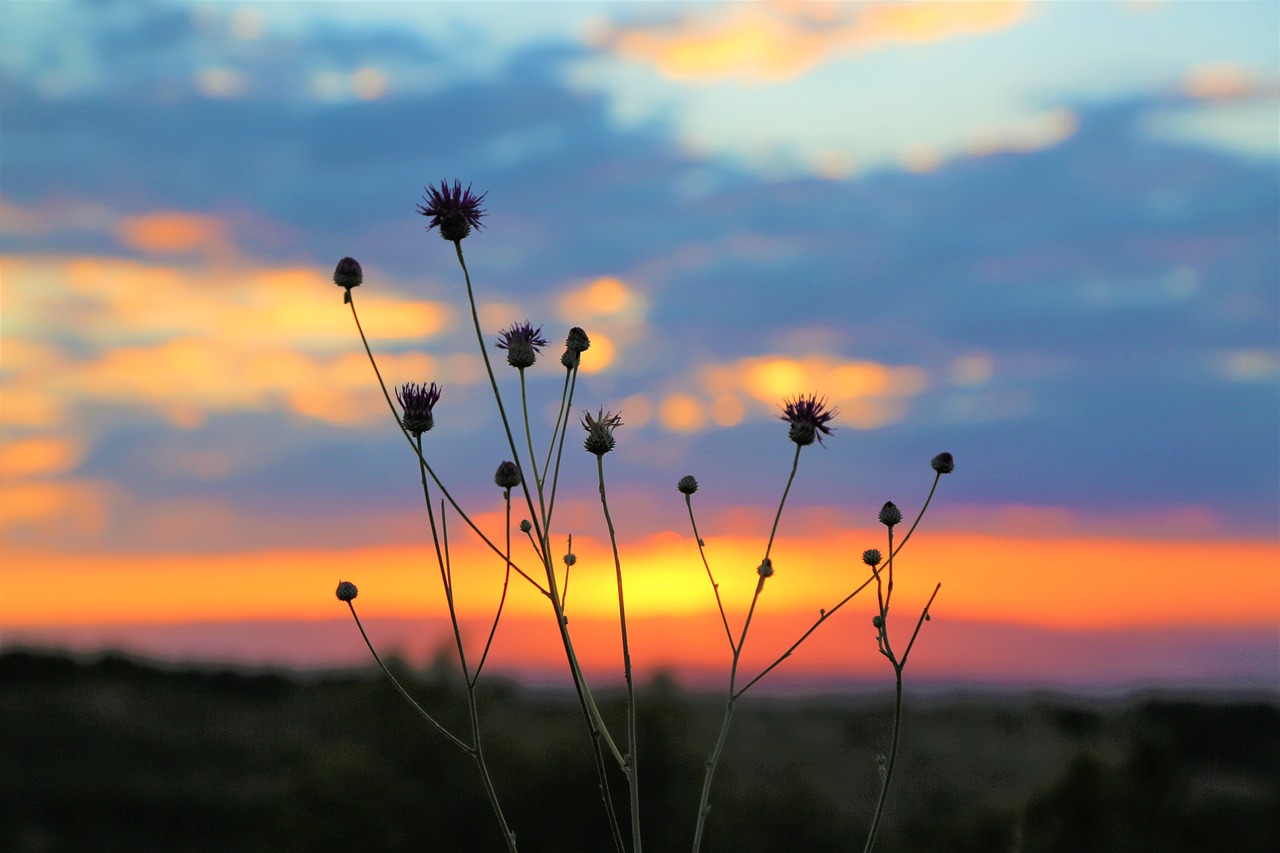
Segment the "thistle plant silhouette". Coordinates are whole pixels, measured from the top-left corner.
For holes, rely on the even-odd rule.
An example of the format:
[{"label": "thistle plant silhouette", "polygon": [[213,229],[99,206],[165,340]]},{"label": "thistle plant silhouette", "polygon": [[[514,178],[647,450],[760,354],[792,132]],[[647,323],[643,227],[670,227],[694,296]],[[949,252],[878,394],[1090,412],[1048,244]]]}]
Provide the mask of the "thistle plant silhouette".
[{"label": "thistle plant silhouette", "polygon": [[[570,533],[558,561],[553,544],[553,522],[566,441],[572,422],[580,365],[591,344],[588,334],[579,326],[569,329],[560,363],[564,372],[556,420],[540,457],[529,415],[526,371],[536,365],[548,341],[530,321],[515,322],[500,332],[493,346],[506,352],[507,365],[517,371],[520,397],[516,427],[499,386],[480,323],[474,287],[461,244],[483,226],[485,194],[444,180],[428,188],[417,210],[454,250],[465,284],[472,325],[511,459],[500,462],[492,479],[502,492],[505,522],[501,535],[486,534],[456,499],[431,464],[432,449],[423,439],[432,430],[443,390],[435,381],[409,382],[389,391],[358,315],[353,289],[364,284],[361,264],[347,256],[338,262],[332,280],[339,286],[388,407],[417,467],[437,568],[451,624],[454,649],[466,689],[468,731],[456,733],[425,710],[383,662],[356,612],[357,587],[352,581],[340,580],[335,596],[347,606],[373,658],[402,697],[445,740],[472,758],[507,850],[517,851],[517,836],[506,820],[484,751],[476,686],[493,648],[513,574],[544,598],[556,625],[589,744],[612,842],[618,853],[642,852],[636,697],[626,607],[623,563],[606,487],[605,456],[617,448],[623,414],[602,408],[584,411],[578,422],[585,433],[581,447],[595,458],[599,498],[614,565],[626,708],[624,728],[616,739],[605,720],[577,656],[565,609],[570,571],[577,561]],[[741,678],[742,652],[766,583],[775,575],[772,551],[804,449],[833,435],[837,410],[816,394],[799,394],[782,402],[782,413],[795,453],[758,566],[755,588],[740,629],[733,630],[695,516],[692,499],[700,485],[692,474],[679,479],[676,490],[683,495],[697,551],[713,592],[728,647],[728,680],[722,724],[705,765],[692,842],[693,852],[701,851],[715,778],[737,704],[745,693],[781,664],[860,592],[875,584],[878,607],[873,620],[878,648],[894,669],[896,687],[892,739],[888,757],[880,757],[881,788],[863,850],[872,850],[880,827],[899,746],[903,677],[908,657],[941,585],[936,586],[900,656],[894,650],[888,628],[896,558],[926,512],[942,476],[955,470],[951,453],[933,457],[934,484],[906,535],[895,545],[893,532],[903,515],[891,501],[878,514],[888,531],[887,560],[874,548],[861,556],[871,575],[841,595],[785,651],[750,679]],[[455,602],[447,518],[452,511],[503,566],[501,595],[481,653],[469,659]],[[525,516],[515,528],[524,535],[536,567],[522,568],[512,554],[512,493],[516,489]],[[610,766],[623,775],[627,788],[628,816],[621,820],[610,789]]]}]

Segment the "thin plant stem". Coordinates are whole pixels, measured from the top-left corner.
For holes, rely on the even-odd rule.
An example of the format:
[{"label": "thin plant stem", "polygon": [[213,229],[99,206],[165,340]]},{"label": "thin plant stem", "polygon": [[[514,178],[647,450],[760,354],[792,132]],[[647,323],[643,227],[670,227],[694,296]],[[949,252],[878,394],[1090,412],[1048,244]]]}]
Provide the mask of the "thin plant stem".
[{"label": "thin plant stem", "polygon": [[557,442],[557,436],[560,430],[567,429],[568,423],[567,414],[569,410],[567,403],[570,380],[574,372],[573,368],[567,368],[557,416],[551,439],[548,444],[547,454],[543,467],[544,476],[549,471],[551,464],[551,457]]},{"label": "thin plant stem", "polygon": [[578,373],[578,369],[575,365],[571,372],[572,376],[569,385],[564,407],[564,419],[561,427],[554,469],[551,479],[551,488],[547,506],[546,524],[550,525],[554,510],[557,491],[560,467],[563,456],[563,450],[568,428],[569,415],[572,405],[572,401],[576,387],[576,380]]},{"label": "thin plant stem", "polygon": [[366,644],[375,660],[383,672],[403,697],[421,717],[457,747],[468,753],[472,753],[472,747],[461,740],[436,720],[417,703],[389,669],[378,654],[370,640],[351,602],[347,602],[357,626]]},{"label": "thin plant stem", "polygon": [[803,446],[797,443],[795,454],[788,479],[774,520],[765,552],[765,558],[769,557],[783,509],[797,470],[799,457]]},{"label": "thin plant stem", "polygon": [[[456,610],[449,554],[447,524],[442,501],[441,528],[438,533],[432,506],[425,466],[420,462],[421,482],[430,521],[430,525],[445,594],[459,662],[465,684],[473,747],[469,752],[475,762],[484,788],[509,851],[513,853],[517,850],[515,837],[506,820],[484,757],[476,696],[476,684],[479,674],[479,668],[474,676],[470,675]],[[421,459],[421,433],[417,437],[417,448]]]},{"label": "thin plant stem", "polygon": [[884,810],[896,760],[900,738],[903,682],[902,677],[902,666],[895,662],[895,704],[892,739],[890,752],[882,778],[882,783],[873,820],[864,849],[864,853],[870,853],[875,844]]},{"label": "thin plant stem", "polygon": [[501,596],[493,622],[482,654],[474,674],[472,684],[477,680],[486,661],[503,611],[508,590],[511,571],[510,551],[511,547],[511,536],[510,532],[511,514],[510,488],[505,488],[504,493],[506,524],[506,542],[505,546],[507,567],[504,578]]},{"label": "thin plant stem", "polygon": [[[457,502],[430,465],[418,450],[413,439],[403,425],[379,368],[359,319],[355,305],[354,296],[348,300],[354,320],[364,348],[375,373],[381,390],[399,429],[437,486],[453,508],[481,540],[487,546],[499,556],[504,556],[502,551],[480,530]],[[546,596],[550,595],[545,588],[516,564],[512,563],[512,569]]]},{"label": "thin plant stem", "polygon": [[[699,804],[692,853],[700,852],[706,819],[710,809],[710,794],[714,777],[726,740],[739,694],[735,690],[738,670],[745,641],[755,610],[766,580],[766,575],[760,574],[739,639],[735,645],[730,635],[730,643],[733,651],[724,716],[717,740],[707,764]],[[787,482],[780,500],[761,565],[761,570],[766,565],[788,495],[796,474],[802,446],[798,442]]]},{"label": "thin plant stem", "polygon": [[941,583],[938,583],[921,613],[911,637],[905,650],[901,662],[905,669],[906,662],[924,621],[929,618],[929,611],[933,602],[941,587]]},{"label": "thin plant stem", "polygon": [[622,649],[627,696],[627,740],[628,752],[624,769],[629,786],[633,853],[639,853],[642,849],[640,827],[636,702],[626,617],[623,578],[615,529],[608,506],[603,465],[603,454],[596,454],[600,498],[609,534],[615,569]]},{"label": "thin plant stem", "polygon": [[735,689],[736,679],[741,653],[754,611],[766,579],[762,576],[758,580],[740,638],[735,646],[730,672],[725,711],[716,743],[706,765],[703,784],[701,792],[694,838],[692,847],[693,853],[699,853],[705,828],[705,822],[710,810],[710,796],[714,776],[726,742],[737,700]]},{"label": "thin plant stem", "polygon": [[871,583],[875,576],[870,577],[831,608],[822,610],[819,617],[809,629],[787,649],[784,653],[737,691],[736,696],[741,696],[752,686],[793,654],[798,647],[824,622],[830,618]]},{"label": "thin plant stem", "polygon": [[[461,246],[461,240],[454,240],[456,254],[464,276],[475,334],[497,406],[514,463],[523,472],[519,453],[492,366],[479,322],[473,287]],[[537,527],[540,540],[545,538],[545,532],[539,526],[540,520],[534,510],[534,506],[528,484],[528,478],[522,475],[521,486],[530,514],[534,516],[532,523]]]},{"label": "thin plant stem", "polygon": [[719,592],[719,586],[714,577],[705,553],[703,542],[698,530],[691,503],[691,495],[685,494],[685,500],[694,536],[699,552],[716,599],[718,610],[722,618],[722,622],[731,651],[736,651],[731,630],[728,623],[726,613]]}]

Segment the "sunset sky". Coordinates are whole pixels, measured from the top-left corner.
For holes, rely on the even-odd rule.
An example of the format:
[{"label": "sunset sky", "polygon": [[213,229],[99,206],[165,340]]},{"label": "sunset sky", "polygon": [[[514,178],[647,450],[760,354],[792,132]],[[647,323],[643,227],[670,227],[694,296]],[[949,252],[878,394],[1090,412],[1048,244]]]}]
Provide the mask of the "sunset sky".
[{"label": "sunset sky", "polygon": [[[575,324],[590,334],[564,459],[554,541],[577,554],[567,608],[588,668],[611,680],[620,673],[613,569],[591,455],[581,450],[581,410],[621,410],[624,423],[605,464],[639,666],[718,686],[729,650],[676,480],[693,473],[698,524],[732,624],[741,624],[795,448],[779,415],[784,398],[815,392],[838,410],[832,436],[803,450],[744,658],[757,672],[867,576],[861,550],[887,547],[876,510],[891,498],[913,519],[934,480],[929,458],[945,449],[958,461],[896,565],[895,624],[907,636],[935,583],[943,584],[908,670],[924,683],[1118,688],[1157,684],[1280,688],[1280,5],[1269,2],[872,2],[358,3],[5,2],[0,55],[0,642],[92,651],[117,647],[156,658],[312,667],[368,663],[368,653],[333,587],[350,579],[374,641],[423,662],[447,637],[415,459],[392,420],[331,272],[346,254],[364,264],[355,302],[387,382],[437,382],[444,388],[425,452],[456,497],[497,542],[504,522],[493,470],[510,456],[478,353],[455,251],[414,212],[426,184],[457,179],[486,194],[484,227],[462,243],[508,408],[519,407],[519,383],[492,345],[502,328],[529,319],[552,343],[528,375],[536,441],[545,447],[558,409],[563,334]],[[875,597],[859,596],[775,674],[786,689],[890,677],[870,627]],[[562,679],[562,654],[545,600],[515,582],[493,667],[541,683]],[[458,599],[469,644],[483,646],[504,566],[449,516]],[[537,562],[517,540],[515,562]]]}]

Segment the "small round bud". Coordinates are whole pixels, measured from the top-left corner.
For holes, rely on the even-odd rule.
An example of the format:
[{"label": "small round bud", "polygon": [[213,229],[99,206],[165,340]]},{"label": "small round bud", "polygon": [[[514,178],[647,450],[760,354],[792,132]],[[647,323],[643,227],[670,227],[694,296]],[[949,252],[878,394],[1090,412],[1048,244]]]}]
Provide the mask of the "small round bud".
[{"label": "small round bud", "polygon": [[527,519],[523,519],[520,523],[519,527],[520,531],[527,534],[532,530],[532,523]]},{"label": "small round bud", "polygon": [[590,341],[585,331],[579,327],[572,327],[569,332],[566,339],[566,349],[572,352],[579,353],[585,352],[590,346]]},{"label": "small round bud", "polygon": [[884,504],[879,513],[879,521],[886,526],[891,528],[902,521],[903,517],[901,512],[891,500]]},{"label": "small round bud", "polygon": [[774,574],[774,570],[772,562],[770,558],[766,557],[758,567],[757,570],[758,575],[762,578],[766,578],[770,577]]},{"label": "small round bud", "polygon": [[566,553],[563,558],[565,565],[570,567],[576,564],[577,560],[576,555],[572,553]]},{"label": "small round bud", "polygon": [[931,621],[931,616],[930,614],[927,610],[924,615],[924,621]]},{"label": "small round bud", "polygon": [[883,619],[881,615],[875,615],[872,620],[873,627],[879,630],[883,627]]},{"label": "small round bud", "polygon": [[948,452],[942,452],[934,456],[931,462],[931,467],[939,474],[948,474],[954,472],[954,460],[952,454]]},{"label": "small round bud", "polygon": [[334,283],[338,286],[348,289],[362,284],[362,269],[360,264],[354,259],[350,257],[344,257],[337,263],[333,276]]},{"label": "small round bud", "polygon": [[874,567],[878,565],[881,562],[882,556],[878,549],[866,549],[862,555],[862,561],[869,566]]},{"label": "small round bud", "polygon": [[354,583],[347,581],[341,581],[337,586],[335,593],[338,600],[345,602],[349,602],[355,599],[358,594],[358,589]]},{"label": "small round bud", "polygon": [[494,479],[495,484],[504,489],[510,489],[520,485],[522,481],[519,469],[514,462],[508,461],[503,461],[498,467],[495,474]]},{"label": "small round bud", "polygon": [[680,493],[687,495],[692,495],[698,490],[698,484],[695,478],[691,475],[686,475],[679,480],[677,484],[677,488]]},{"label": "small round bud", "polygon": [[567,369],[571,370],[578,366],[580,362],[580,354],[567,348],[562,355],[560,360],[562,365]]}]

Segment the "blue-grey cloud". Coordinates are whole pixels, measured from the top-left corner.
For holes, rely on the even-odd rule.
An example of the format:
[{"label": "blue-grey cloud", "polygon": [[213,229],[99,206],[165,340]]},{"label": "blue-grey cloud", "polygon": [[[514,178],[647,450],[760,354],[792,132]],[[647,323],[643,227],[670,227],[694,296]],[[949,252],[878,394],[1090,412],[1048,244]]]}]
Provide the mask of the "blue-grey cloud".
[{"label": "blue-grey cloud", "polygon": [[[683,152],[664,123],[620,126],[604,98],[567,85],[565,70],[587,50],[564,42],[522,49],[492,74],[369,100],[328,102],[301,96],[308,70],[380,58],[429,67],[443,56],[440,46],[403,34],[328,31],[292,44],[273,37],[231,46],[194,41],[181,16],[106,29],[92,49],[131,60],[94,90],[52,99],[38,87],[38,72],[5,71],[6,200],[23,205],[58,197],[96,200],[116,211],[249,211],[274,226],[237,232],[239,248],[265,261],[303,261],[327,269],[341,254],[354,254],[405,279],[457,277],[450,253],[411,211],[424,183],[457,176],[490,193],[488,227],[465,245],[484,286],[537,305],[571,280],[619,274],[647,294],[653,333],[630,367],[636,387],[655,390],[679,381],[702,359],[725,361],[774,351],[806,355],[790,331],[809,328],[830,356],[921,366],[932,380],[904,423],[867,433],[844,427],[807,470],[802,502],[874,502],[917,461],[947,447],[962,461],[964,501],[1063,505],[1087,510],[1208,505],[1232,530],[1274,532],[1280,483],[1280,413],[1273,375],[1231,377],[1216,367],[1233,352],[1276,350],[1280,216],[1274,165],[1147,133],[1142,119],[1164,106],[1165,94],[1073,104],[1079,127],[1069,138],[1043,150],[960,159],[923,175],[887,170],[843,181],[773,180]],[[199,488],[247,504],[332,493],[331,513],[346,500],[378,501],[396,435],[335,432],[332,446],[298,448],[212,486],[145,478],[120,462],[155,442],[148,432],[124,430],[96,448],[85,470],[125,481],[138,493],[154,498]],[[617,461],[620,479],[668,484],[694,464],[721,472],[726,494],[749,495],[770,460],[786,456],[785,429],[777,421],[677,439],[652,425],[633,432],[640,459]],[[195,42],[266,82],[236,98],[209,99],[185,87],[184,52]],[[67,232],[0,243],[3,250],[124,251],[100,235]],[[948,372],[955,359],[975,351],[990,359],[992,375],[977,386],[953,385]],[[631,390],[603,376],[586,380],[579,400],[591,405],[618,400]],[[236,429],[229,420],[190,435],[231,443]]]}]

